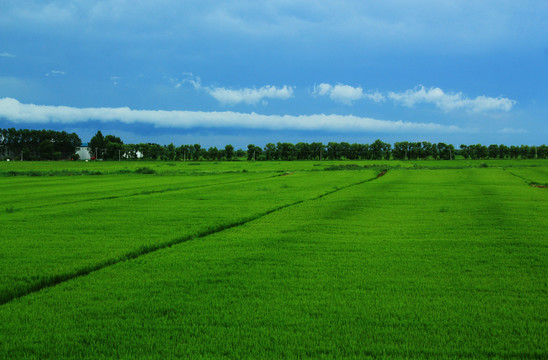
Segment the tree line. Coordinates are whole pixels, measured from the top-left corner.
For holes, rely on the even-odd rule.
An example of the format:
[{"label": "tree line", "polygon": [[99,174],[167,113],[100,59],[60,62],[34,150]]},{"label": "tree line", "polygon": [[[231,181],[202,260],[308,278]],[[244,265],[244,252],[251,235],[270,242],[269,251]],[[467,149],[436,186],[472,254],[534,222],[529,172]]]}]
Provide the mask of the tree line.
[{"label": "tree line", "polygon": [[200,144],[175,146],[172,142],[168,145],[163,145],[152,143],[124,144],[120,138],[112,135],[103,136],[102,131],[98,131],[88,144],[89,152],[92,159],[116,160],[127,159],[166,160],[190,160],[194,161],[203,160],[233,160],[237,158],[242,158],[246,156],[246,152],[241,149],[235,150],[233,146],[229,144],[223,148],[211,147],[208,149],[202,148]]},{"label": "tree line", "polygon": [[397,142],[392,145],[378,139],[370,144],[363,144],[343,142],[330,142],[326,144],[319,142],[306,143],[302,142],[295,144],[285,142],[267,143],[263,148],[250,143],[245,150],[240,149],[236,150],[229,144],[222,148],[213,147],[203,148],[200,144],[176,146],[172,143],[168,145],[161,145],[153,143],[125,144],[117,137],[111,135],[103,136],[100,131],[90,141],[90,153],[106,160],[114,160],[122,158],[130,159],[165,160],[226,160],[243,159],[260,161],[323,160],[387,160],[391,159],[400,160],[437,159],[446,160],[454,160],[457,155],[468,159],[519,159],[548,158],[548,145],[532,146],[523,145],[519,146],[491,145],[487,146],[479,144],[471,145],[461,145],[457,149],[451,144],[426,142]]},{"label": "tree line", "polygon": [[343,159],[350,160],[424,160],[428,159],[441,160],[454,160],[457,156],[461,156],[465,159],[532,159],[539,158],[544,159],[548,158],[548,146],[544,145],[536,146],[523,145],[519,146],[493,145],[486,146],[481,144],[471,145],[462,145],[456,150],[454,145],[441,142],[437,143],[431,143],[426,141],[418,142],[397,142],[392,145],[377,139],[373,144],[364,144],[341,142],[330,142],[325,145],[321,143],[298,143],[294,145],[290,143],[269,143],[263,148],[250,144],[247,150],[247,160],[339,160]]},{"label": "tree line", "polygon": [[0,128],[0,159],[39,160],[57,160],[74,158],[76,150],[81,144],[81,140],[76,133],[68,133],[64,131],[44,130],[15,129],[15,128],[4,129]]},{"label": "tree line", "polygon": [[[301,142],[295,144],[284,142],[268,143],[263,147],[249,144],[246,150],[236,149],[230,143],[223,148],[211,147],[205,148],[198,144],[189,144],[176,146],[172,143],[165,145],[151,143],[125,144],[119,137],[112,135],[104,136],[99,130],[92,138],[88,145],[88,150],[92,159],[115,160],[129,159],[198,161],[203,160],[215,160],[220,161],[242,159],[261,161],[320,160],[421,160],[432,159],[453,160],[457,157],[469,159],[548,159],[548,145],[534,146],[510,146],[493,144],[488,146],[479,144],[466,145],[462,144],[456,149],[453,144],[403,141],[392,144],[377,140],[370,144],[363,144],[343,142],[329,142],[325,144],[318,142],[307,143]],[[44,160],[77,159],[76,150],[82,143],[77,134],[47,130],[32,130],[24,129],[18,130],[13,129],[0,129],[0,158],[5,159]]]}]

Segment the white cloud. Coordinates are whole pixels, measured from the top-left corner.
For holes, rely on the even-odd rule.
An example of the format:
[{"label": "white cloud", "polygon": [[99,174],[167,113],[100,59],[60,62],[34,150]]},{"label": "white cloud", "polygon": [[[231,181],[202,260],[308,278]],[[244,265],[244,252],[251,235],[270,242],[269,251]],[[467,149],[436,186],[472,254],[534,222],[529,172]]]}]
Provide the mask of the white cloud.
[{"label": "white cloud", "polygon": [[255,104],[265,99],[280,99],[285,100],[291,98],[293,95],[293,88],[286,85],[280,88],[268,85],[258,89],[254,88],[247,88],[236,90],[228,89],[220,87],[210,88],[205,89],[207,92],[222,104],[229,104],[231,105],[240,103]]},{"label": "white cloud", "polygon": [[352,105],[354,101],[362,99],[368,99],[377,103],[380,102],[385,101],[385,96],[378,92],[370,93],[364,93],[362,87],[353,87],[348,85],[340,84],[333,85],[322,83],[316,86],[315,86],[312,94],[315,96],[327,96],[334,101],[348,105]]},{"label": "white cloud", "polygon": [[52,76],[59,76],[66,75],[66,72],[58,70],[52,70],[44,75],[47,77]]},{"label": "white cloud", "polygon": [[350,104],[354,101],[359,99],[363,97],[363,91],[361,87],[356,88],[346,85],[338,84],[330,89],[329,96],[332,100],[343,103]]},{"label": "white cloud", "polygon": [[198,90],[202,87],[201,85],[201,81],[200,77],[196,76],[191,72],[187,72],[182,74],[186,77],[180,82],[177,81],[176,87],[180,87],[182,82],[183,83],[187,83],[191,84],[194,88]]},{"label": "white cloud", "polygon": [[454,93],[445,93],[442,89],[434,87],[427,89],[422,85],[414,89],[399,93],[393,92],[388,92],[388,98],[407,107],[411,108],[420,103],[430,103],[443,110],[448,111],[462,109],[474,112],[493,111],[491,110],[509,111],[517,101],[502,97],[492,98],[494,97],[479,96],[474,99],[467,98],[462,92]]},{"label": "white cloud", "polygon": [[203,91],[213,97],[223,105],[233,105],[241,103],[249,104],[253,105],[259,103],[263,105],[267,104],[267,99],[278,99],[285,100],[293,97],[293,87],[286,85],[280,88],[269,85],[258,88],[228,89],[223,87],[203,86],[200,77],[196,76],[190,72],[181,74],[185,77],[181,80],[167,77],[166,78],[175,88],[179,88],[184,84],[190,84],[197,90]]},{"label": "white cloud", "polygon": [[79,108],[63,106],[49,106],[29,104],[23,104],[12,98],[2,98],[0,102],[0,116],[14,123],[59,123],[66,124],[84,122],[91,120],[106,122],[118,121],[127,124],[141,123],[154,125],[158,127],[181,128],[187,129],[196,127],[215,128],[236,128],[274,130],[329,131],[342,132],[417,132],[448,133],[466,131],[456,126],[449,126],[433,123],[420,123],[397,121],[389,121],[349,115],[328,115],[322,114],[294,116],[290,115],[262,115],[254,113],[183,111],[141,110],[133,110],[127,107],[117,108]]},{"label": "white cloud", "polygon": [[330,84],[322,83],[314,87],[313,94],[314,95],[318,96],[322,96],[329,95],[330,91],[331,91],[332,87]]},{"label": "white cloud", "polygon": [[7,57],[11,58],[15,57],[15,55],[7,52],[2,52],[1,54],[0,52],[0,57]]}]

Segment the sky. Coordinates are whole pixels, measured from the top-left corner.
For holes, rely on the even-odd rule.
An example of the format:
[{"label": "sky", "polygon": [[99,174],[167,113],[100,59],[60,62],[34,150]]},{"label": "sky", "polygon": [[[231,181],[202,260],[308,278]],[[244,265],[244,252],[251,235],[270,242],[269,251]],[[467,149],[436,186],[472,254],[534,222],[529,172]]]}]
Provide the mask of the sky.
[{"label": "sky", "polygon": [[98,131],[119,136],[126,143],[153,142],[161,144],[200,144],[205,147],[231,144],[240,149],[251,143],[262,146],[270,142],[331,142],[370,143],[378,139],[391,143],[398,141],[425,141],[458,144],[480,144],[533,145],[548,144],[548,2],[544,0],[382,0],[280,0],[276,1],[96,0],[0,0],[0,128],[54,129],[77,133],[85,143]]}]

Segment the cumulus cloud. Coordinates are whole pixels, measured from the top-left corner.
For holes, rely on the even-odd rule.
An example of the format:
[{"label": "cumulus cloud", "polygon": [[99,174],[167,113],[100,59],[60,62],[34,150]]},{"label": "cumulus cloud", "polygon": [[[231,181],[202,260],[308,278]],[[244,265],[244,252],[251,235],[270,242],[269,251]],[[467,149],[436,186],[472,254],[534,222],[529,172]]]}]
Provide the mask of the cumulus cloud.
[{"label": "cumulus cloud", "polygon": [[422,85],[414,89],[399,93],[393,92],[388,92],[388,98],[407,107],[412,108],[417,104],[424,103],[434,104],[437,107],[445,111],[450,111],[460,109],[467,110],[473,112],[479,112],[496,110],[505,111],[509,111],[517,101],[502,97],[495,97],[479,96],[474,99],[467,98],[462,92],[452,93],[446,93],[441,89],[436,87],[432,87],[428,89]]},{"label": "cumulus cloud", "polygon": [[385,96],[378,92],[370,93],[364,93],[362,87],[354,87],[342,84],[331,85],[326,83],[322,83],[316,86],[315,86],[312,94],[315,96],[327,96],[334,101],[348,105],[352,105],[354,101],[362,99],[368,99],[377,103],[380,102],[385,101]]},{"label": "cumulus cloud", "polygon": [[63,106],[49,106],[29,104],[24,104],[13,98],[2,98],[0,102],[0,116],[14,123],[59,123],[66,124],[84,122],[91,120],[106,122],[118,121],[127,124],[139,123],[171,128],[236,128],[274,130],[329,131],[342,132],[423,132],[443,133],[465,131],[457,126],[449,126],[433,123],[421,123],[397,121],[389,121],[349,115],[328,115],[322,114],[293,116],[289,115],[264,115],[253,113],[223,112],[179,111],[145,110],[134,110],[127,107],[115,108],[79,108]]},{"label": "cumulus cloud", "polygon": [[460,109],[478,113],[488,111],[510,111],[517,101],[503,97],[490,97],[482,95],[472,99],[465,96],[462,92],[452,93],[447,93],[437,87],[426,88],[421,85],[413,89],[407,90],[403,92],[396,92],[390,91],[385,95],[377,91],[373,92],[366,92],[360,87],[354,87],[342,84],[332,85],[324,83],[315,86],[312,95],[315,96],[328,96],[331,100],[348,105],[352,105],[354,101],[362,99],[368,99],[377,103],[384,102],[387,98],[398,104],[411,108],[418,104],[424,103],[431,104],[445,111],[459,110]]},{"label": "cumulus cloud", "polygon": [[208,88],[206,90],[209,94],[221,103],[231,105],[240,103],[255,104],[266,99],[280,99],[285,100],[291,98],[293,95],[293,88],[286,85],[280,88],[268,85],[258,89],[254,88],[247,88],[235,90],[223,88],[222,87]]},{"label": "cumulus cloud", "polygon": [[278,99],[285,100],[293,97],[293,87],[285,85],[280,88],[270,85],[264,86],[258,89],[256,88],[230,89],[222,87],[207,86],[203,86],[200,77],[194,75],[192,72],[183,73],[184,78],[181,80],[173,78],[165,78],[177,88],[181,87],[184,84],[190,84],[194,89],[206,92],[208,94],[224,105],[233,105],[243,103],[253,105],[261,102],[266,105],[266,99]]}]

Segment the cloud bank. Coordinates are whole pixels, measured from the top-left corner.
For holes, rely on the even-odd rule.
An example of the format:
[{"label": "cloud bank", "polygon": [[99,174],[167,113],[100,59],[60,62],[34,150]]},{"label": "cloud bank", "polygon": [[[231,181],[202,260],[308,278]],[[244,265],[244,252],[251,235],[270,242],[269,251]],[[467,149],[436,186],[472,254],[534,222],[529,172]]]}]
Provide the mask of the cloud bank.
[{"label": "cloud bank", "polygon": [[517,101],[502,97],[493,97],[479,96],[474,99],[467,98],[461,92],[455,93],[445,93],[442,89],[434,87],[427,89],[422,85],[417,88],[398,93],[389,91],[388,98],[404,106],[411,108],[417,104],[424,103],[434,104],[437,107],[445,111],[450,111],[460,109],[476,112],[491,111],[495,110],[504,111],[510,111],[512,107],[516,104]]},{"label": "cloud bank", "polygon": [[234,128],[276,130],[355,132],[424,132],[439,133],[460,132],[465,130],[455,126],[449,126],[433,123],[420,123],[397,121],[388,121],[350,115],[328,115],[322,114],[293,116],[289,115],[262,115],[254,113],[223,112],[179,111],[145,110],[134,110],[127,107],[113,108],[79,108],[63,106],[51,106],[28,104],[24,104],[13,98],[2,98],[0,102],[0,118],[4,118],[14,123],[57,123],[66,124],[79,123],[94,120],[104,122],[113,122],[118,121],[128,125],[137,123],[153,125],[157,127],[180,128],[186,129],[195,128]]}]

